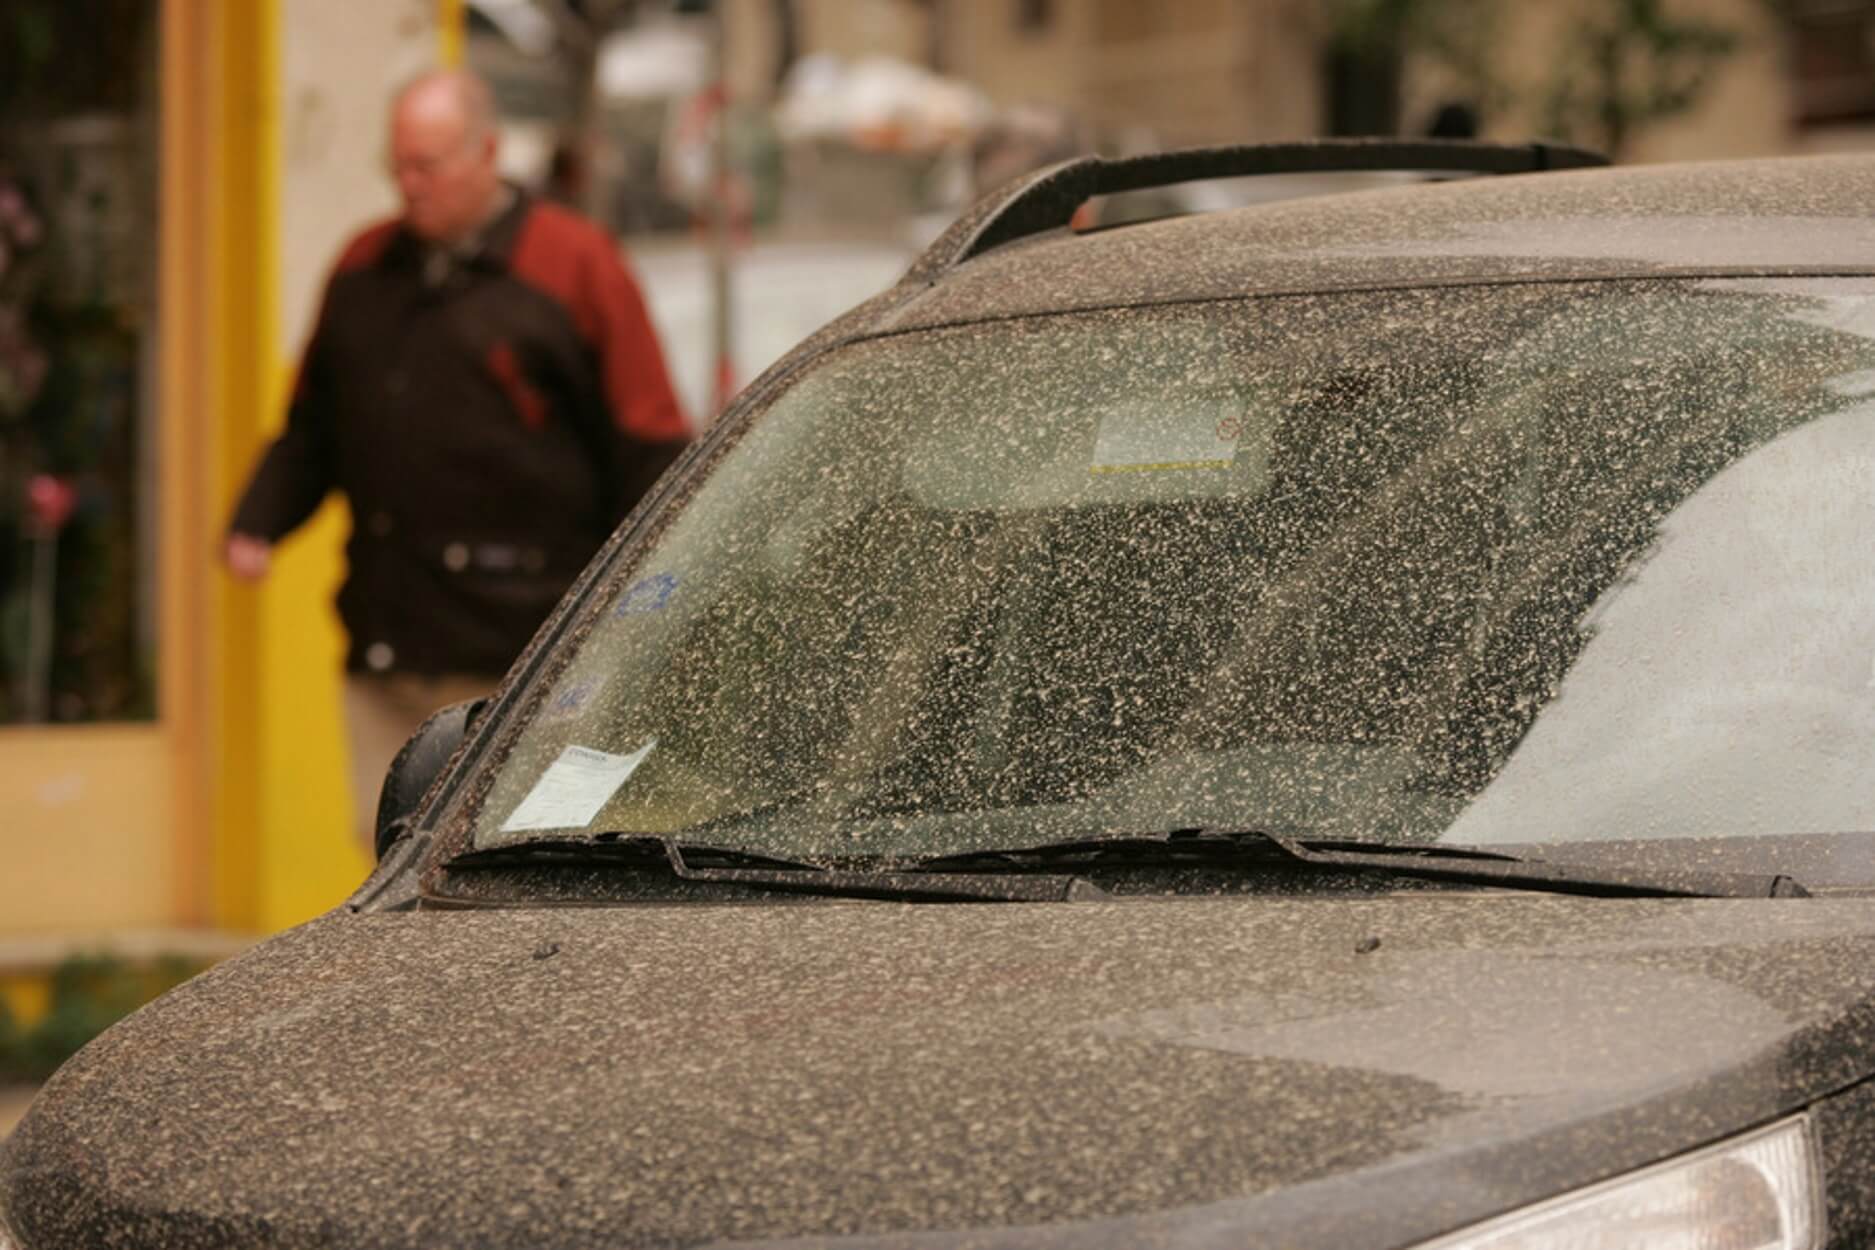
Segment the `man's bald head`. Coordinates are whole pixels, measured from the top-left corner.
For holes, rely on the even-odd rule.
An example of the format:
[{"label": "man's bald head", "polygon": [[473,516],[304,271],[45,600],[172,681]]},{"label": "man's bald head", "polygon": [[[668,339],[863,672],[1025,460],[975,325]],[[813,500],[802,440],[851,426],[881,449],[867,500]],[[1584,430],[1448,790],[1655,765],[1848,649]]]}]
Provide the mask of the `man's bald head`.
[{"label": "man's bald head", "polygon": [[493,132],[496,119],[492,91],[482,78],[471,71],[459,69],[429,70],[410,80],[397,92],[392,105],[393,118],[403,112],[459,118],[469,135],[476,136]]},{"label": "man's bald head", "polygon": [[462,238],[483,224],[499,197],[499,179],[496,167],[496,120],[491,91],[479,77],[463,69],[426,72],[404,86],[394,97],[390,120],[391,171],[402,200],[405,224],[416,234],[442,243]]}]

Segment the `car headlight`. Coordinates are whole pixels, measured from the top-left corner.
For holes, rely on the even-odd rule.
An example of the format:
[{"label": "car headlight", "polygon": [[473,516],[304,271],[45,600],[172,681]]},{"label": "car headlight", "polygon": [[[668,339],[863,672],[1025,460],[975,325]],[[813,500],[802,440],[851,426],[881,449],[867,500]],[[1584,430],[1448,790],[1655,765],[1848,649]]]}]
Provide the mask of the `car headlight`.
[{"label": "car headlight", "polygon": [[1820,1166],[1807,1117],[1800,1116],[1678,1158],[1532,1206],[1421,1245],[1416,1250],[1622,1250],[1643,1245],[1653,1250],[1817,1250],[1824,1242],[1825,1222]]}]

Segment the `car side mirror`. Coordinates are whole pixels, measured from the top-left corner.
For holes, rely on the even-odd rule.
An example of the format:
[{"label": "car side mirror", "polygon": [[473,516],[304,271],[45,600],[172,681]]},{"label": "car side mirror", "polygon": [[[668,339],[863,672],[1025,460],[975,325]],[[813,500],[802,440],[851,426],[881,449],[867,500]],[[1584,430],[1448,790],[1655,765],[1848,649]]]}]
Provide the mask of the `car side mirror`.
[{"label": "car side mirror", "polygon": [[378,802],[375,821],[375,852],[380,859],[401,831],[401,822],[412,814],[489,701],[484,698],[449,705],[428,717],[398,752],[384,778]]}]

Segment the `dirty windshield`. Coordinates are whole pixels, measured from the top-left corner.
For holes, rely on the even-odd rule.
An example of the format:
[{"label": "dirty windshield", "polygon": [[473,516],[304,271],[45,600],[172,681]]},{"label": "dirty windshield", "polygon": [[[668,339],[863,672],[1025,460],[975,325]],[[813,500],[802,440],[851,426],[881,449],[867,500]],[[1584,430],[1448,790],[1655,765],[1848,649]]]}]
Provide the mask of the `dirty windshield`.
[{"label": "dirty windshield", "polygon": [[1875,292],[1867,281],[1739,281],[1491,287],[1290,297],[1055,316],[900,334],[828,356],[762,412],[589,604],[585,627],[533,689],[472,814],[477,847],[628,831],[799,856],[907,856],[1111,833],[1244,826],[1354,839],[1484,843],[1854,830],[1875,827]]}]

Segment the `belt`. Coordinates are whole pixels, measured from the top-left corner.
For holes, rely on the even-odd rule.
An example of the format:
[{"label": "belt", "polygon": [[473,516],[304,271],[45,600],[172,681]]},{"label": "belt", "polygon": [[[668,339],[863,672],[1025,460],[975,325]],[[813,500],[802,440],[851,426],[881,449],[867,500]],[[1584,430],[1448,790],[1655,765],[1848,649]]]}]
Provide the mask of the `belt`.
[{"label": "belt", "polygon": [[510,543],[472,543],[456,541],[448,543],[441,548],[439,555],[441,565],[449,571],[459,573],[473,569],[492,573],[539,573],[546,570],[549,564],[547,549],[538,546]]}]

